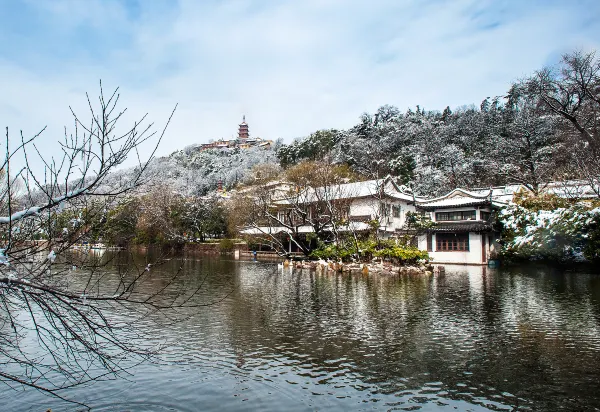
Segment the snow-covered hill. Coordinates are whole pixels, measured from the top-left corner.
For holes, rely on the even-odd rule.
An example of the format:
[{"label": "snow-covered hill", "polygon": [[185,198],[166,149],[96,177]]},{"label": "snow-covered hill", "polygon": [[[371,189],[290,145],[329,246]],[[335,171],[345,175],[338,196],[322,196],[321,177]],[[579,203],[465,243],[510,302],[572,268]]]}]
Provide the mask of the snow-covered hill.
[{"label": "snow-covered hill", "polygon": [[[259,148],[237,149],[226,151],[215,149],[200,151],[197,146],[189,146],[168,156],[155,158],[149,165],[145,177],[147,184],[140,188],[142,192],[155,185],[164,185],[185,196],[201,196],[217,188],[220,181],[225,189],[229,189],[245,179],[255,165],[269,163],[278,164],[278,160],[274,150],[267,150]],[[105,183],[111,186],[127,179],[134,169],[125,169],[114,172]]]}]

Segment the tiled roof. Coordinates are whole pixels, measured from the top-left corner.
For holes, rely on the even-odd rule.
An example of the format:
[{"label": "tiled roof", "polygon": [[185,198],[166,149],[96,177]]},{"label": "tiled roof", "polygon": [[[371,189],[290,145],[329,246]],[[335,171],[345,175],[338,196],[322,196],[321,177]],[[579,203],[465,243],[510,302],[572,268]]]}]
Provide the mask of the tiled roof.
[{"label": "tiled roof", "polygon": [[[445,195],[437,198],[423,201],[417,201],[416,207],[425,210],[432,210],[440,208],[461,207],[483,205],[489,205],[497,207],[505,205],[506,203],[493,198],[493,193],[489,189],[486,193],[474,192],[458,188]],[[492,194],[492,199],[490,199],[490,194]]]},{"label": "tiled roof", "polygon": [[317,201],[320,199],[334,200],[370,197],[376,197],[381,196],[404,200],[408,202],[414,201],[412,194],[402,191],[403,188],[398,187],[388,178],[381,179],[350,183],[314,188],[310,188],[296,199],[290,200],[282,200],[276,203],[283,204],[295,203],[301,200],[301,203],[308,203]]},{"label": "tiled roof", "polygon": [[418,203],[418,207],[425,209],[432,209],[448,207],[459,207],[463,206],[484,205],[489,205],[490,203],[489,198],[481,199],[476,199],[469,197],[460,197],[458,198],[443,199],[437,201]]},{"label": "tiled roof", "polygon": [[434,227],[426,230],[431,233],[440,232],[456,233],[473,232],[483,232],[492,231],[493,229],[491,224],[487,222],[481,221],[468,221],[464,222],[449,223],[451,222],[437,223]]}]

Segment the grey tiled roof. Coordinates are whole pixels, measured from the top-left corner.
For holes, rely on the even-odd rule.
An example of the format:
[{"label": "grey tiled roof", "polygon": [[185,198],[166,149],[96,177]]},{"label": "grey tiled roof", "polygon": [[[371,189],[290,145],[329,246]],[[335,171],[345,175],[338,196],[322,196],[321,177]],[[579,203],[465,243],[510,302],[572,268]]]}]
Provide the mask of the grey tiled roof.
[{"label": "grey tiled roof", "polygon": [[465,222],[451,222],[437,223],[435,227],[426,230],[431,233],[440,232],[456,233],[473,232],[484,232],[493,231],[492,224],[482,221],[469,221]]}]

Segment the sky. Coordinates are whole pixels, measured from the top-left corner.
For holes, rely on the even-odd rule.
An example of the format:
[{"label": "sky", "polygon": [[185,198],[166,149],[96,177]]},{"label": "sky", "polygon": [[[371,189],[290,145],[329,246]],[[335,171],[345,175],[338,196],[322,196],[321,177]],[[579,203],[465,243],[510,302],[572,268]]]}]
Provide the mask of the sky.
[{"label": "sky", "polygon": [[388,103],[404,110],[419,105],[427,111],[480,103],[486,97],[504,94],[512,82],[558,60],[565,51],[600,49],[600,1],[503,0],[362,0],[171,0],[0,0],[0,125],[9,128],[9,141],[15,145],[21,130],[27,138],[47,126],[37,145],[46,156],[59,155],[56,141],[64,135],[64,127],[73,130],[69,105],[83,118],[88,117],[85,92],[97,97],[100,78],[106,91],[119,87],[122,107],[129,109],[121,122],[124,128],[146,113],[160,130],[175,105],[179,106],[157,154],[165,155],[191,144],[236,136],[238,124],[245,114],[252,136],[289,141],[323,128],[345,129],[357,123],[360,115]]}]

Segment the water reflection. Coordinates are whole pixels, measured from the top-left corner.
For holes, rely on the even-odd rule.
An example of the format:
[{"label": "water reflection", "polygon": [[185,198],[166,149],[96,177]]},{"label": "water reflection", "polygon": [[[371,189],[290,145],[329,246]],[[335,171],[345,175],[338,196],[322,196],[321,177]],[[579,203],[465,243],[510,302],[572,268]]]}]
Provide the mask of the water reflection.
[{"label": "water reflection", "polygon": [[[191,288],[202,285],[201,293],[194,298],[200,303],[215,302],[213,306],[197,309],[187,321],[174,324],[149,320],[146,326],[172,345],[156,363],[137,366],[129,380],[117,380],[75,390],[69,395],[90,403],[97,410],[199,410],[258,410],[476,410],[593,410],[600,407],[596,392],[600,374],[600,278],[594,275],[537,268],[498,270],[475,267],[459,267],[448,270],[445,275],[424,277],[400,276],[396,277],[326,274],[290,269],[278,270],[276,264],[189,257],[170,261],[164,268],[157,268],[148,288],[159,288],[176,269],[183,266],[184,274],[179,285]],[[30,391],[18,399],[5,390],[0,399],[17,410],[52,406],[54,410],[67,410],[71,408]],[[139,256],[141,265],[147,257]]]}]

